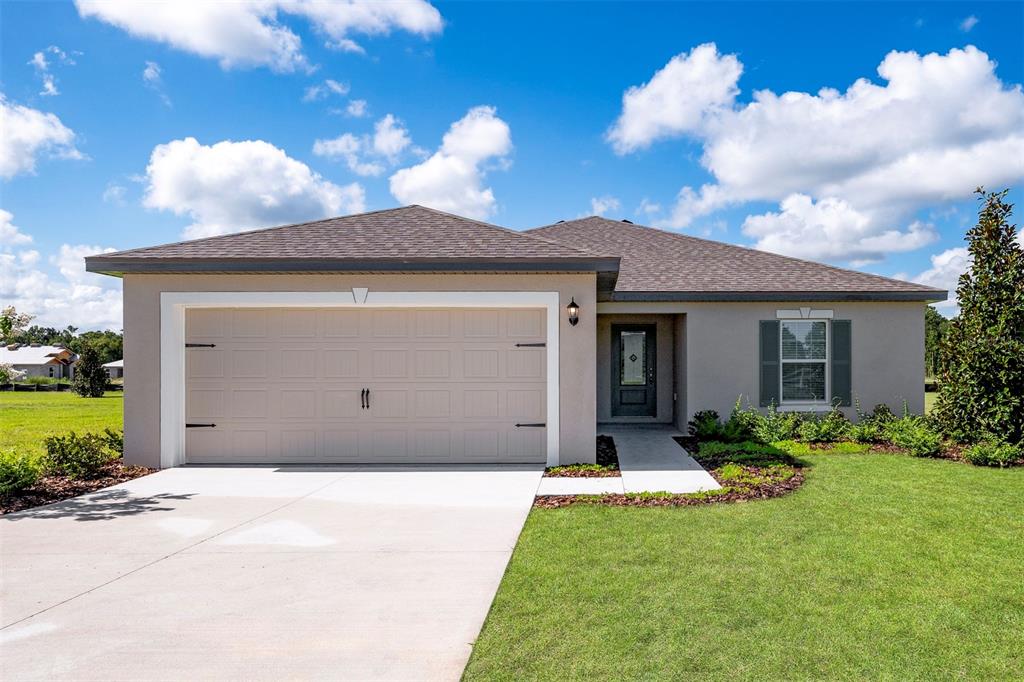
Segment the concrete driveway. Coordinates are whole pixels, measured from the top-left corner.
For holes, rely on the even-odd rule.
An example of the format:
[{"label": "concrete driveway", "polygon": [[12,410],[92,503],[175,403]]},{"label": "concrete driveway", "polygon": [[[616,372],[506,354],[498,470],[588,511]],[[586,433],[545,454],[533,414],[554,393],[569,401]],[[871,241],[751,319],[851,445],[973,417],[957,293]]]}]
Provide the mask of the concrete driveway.
[{"label": "concrete driveway", "polygon": [[48,679],[459,679],[532,503],[541,475],[539,468],[295,468],[173,468],[81,498],[0,518],[2,564],[0,610],[0,678],[11,680]]}]

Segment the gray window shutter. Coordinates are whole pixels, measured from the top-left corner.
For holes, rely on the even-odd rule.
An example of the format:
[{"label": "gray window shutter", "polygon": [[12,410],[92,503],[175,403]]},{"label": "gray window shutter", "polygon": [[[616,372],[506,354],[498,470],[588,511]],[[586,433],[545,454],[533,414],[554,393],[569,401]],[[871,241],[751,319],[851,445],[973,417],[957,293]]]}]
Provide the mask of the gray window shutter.
[{"label": "gray window shutter", "polygon": [[832,402],[844,406],[852,406],[852,374],[851,357],[852,353],[851,320],[833,320],[831,324],[831,384]]},{"label": "gray window shutter", "polygon": [[759,355],[759,369],[760,381],[759,402],[760,406],[767,406],[774,402],[777,406],[780,402],[780,324],[778,320],[761,320],[760,324]]}]

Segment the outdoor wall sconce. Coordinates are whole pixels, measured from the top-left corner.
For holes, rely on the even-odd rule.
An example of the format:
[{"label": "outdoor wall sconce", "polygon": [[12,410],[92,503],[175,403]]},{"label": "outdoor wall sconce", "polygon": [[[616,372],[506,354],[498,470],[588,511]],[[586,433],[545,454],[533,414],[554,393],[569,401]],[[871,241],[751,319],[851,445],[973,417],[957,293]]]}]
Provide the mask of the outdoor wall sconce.
[{"label": "outdoor wall sconce", "polygon": [[572,326],[577,326],[579,319],[578,315],[579,311],[579,307],[573,297],[567,307],[569,324]]}]

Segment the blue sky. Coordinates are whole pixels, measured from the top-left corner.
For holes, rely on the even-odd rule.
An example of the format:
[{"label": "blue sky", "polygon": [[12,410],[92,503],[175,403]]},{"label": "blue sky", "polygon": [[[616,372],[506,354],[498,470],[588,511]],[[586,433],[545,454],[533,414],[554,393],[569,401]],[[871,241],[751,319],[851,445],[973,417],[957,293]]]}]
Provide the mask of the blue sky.
[{"label": "blue sky", "polygon": [[[80,272],[80,256],[98,249],[119,249],[417,201],[520,229],[594,213],[948,287],[965,264],[961,237],[974,216],[974,185],[1011,186],[1019,203],[1024,153],[1024,68],[1022,3],[696,3],[658,4],[406,3],[390,13],[324,16],[295,13],[216,15],[179,4],[170,19],[98,3],[17,2],[0,5],[0,86],[7,118],[1,182],[0,303],[17,305],[49,324],[120,328],[118,282]],[[871,81],[855,94],[846,92],[859,78]]]}]

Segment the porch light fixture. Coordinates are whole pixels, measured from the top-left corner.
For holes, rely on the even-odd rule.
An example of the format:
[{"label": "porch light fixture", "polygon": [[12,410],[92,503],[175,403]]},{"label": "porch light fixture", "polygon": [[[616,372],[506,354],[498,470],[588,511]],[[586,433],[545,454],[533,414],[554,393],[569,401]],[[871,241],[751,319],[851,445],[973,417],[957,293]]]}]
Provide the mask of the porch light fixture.
[{"label": "porch light fixture", "polygon": [[579,307],[573,297],[567,307],[569,324],[572,326],[577,326],[579,319],[578,315],[579,311]]}]

